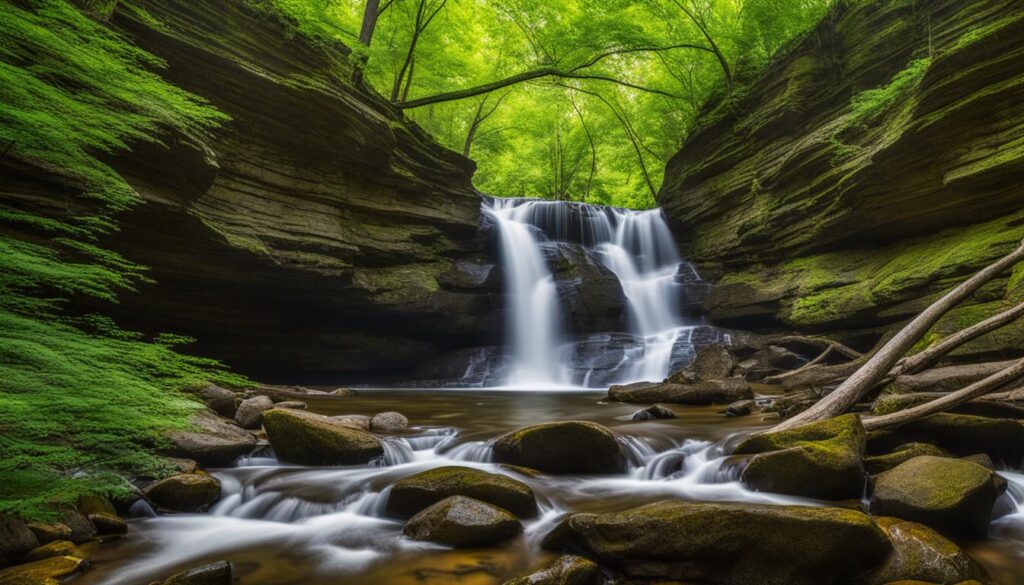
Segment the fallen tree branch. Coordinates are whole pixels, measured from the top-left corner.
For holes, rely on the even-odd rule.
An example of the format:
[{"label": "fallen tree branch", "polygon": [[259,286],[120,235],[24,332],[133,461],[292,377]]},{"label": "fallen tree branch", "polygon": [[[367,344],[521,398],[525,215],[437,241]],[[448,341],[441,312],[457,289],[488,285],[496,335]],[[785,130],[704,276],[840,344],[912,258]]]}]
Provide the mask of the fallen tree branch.
[{"label": "fallen tree branch", "polygon": [[783,345],[792,343],[808,345],[815,347],[826,349],[831,349],[850,359],[856,359],[863,356],[862,353],[847,346],[839,342],[825,337],[787,334],[785,335],[772,335],[764,337],[763,340],[767,345]]}]

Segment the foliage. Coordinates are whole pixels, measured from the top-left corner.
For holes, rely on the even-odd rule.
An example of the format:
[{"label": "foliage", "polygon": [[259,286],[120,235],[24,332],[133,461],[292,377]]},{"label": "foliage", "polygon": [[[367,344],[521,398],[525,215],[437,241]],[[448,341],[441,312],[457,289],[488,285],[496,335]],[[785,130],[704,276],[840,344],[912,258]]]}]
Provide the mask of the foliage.
[{"label": "foliage", "polygon": [[859,127],[869,124],[898,101],[909,92],[918,86],[931,64],[931,58],[920,58],[912,61],[902,70],[893,76],[890,82],[882,87],[863,91],[856,94],[851,98],[850,114],[846,123],[846,127]]}]

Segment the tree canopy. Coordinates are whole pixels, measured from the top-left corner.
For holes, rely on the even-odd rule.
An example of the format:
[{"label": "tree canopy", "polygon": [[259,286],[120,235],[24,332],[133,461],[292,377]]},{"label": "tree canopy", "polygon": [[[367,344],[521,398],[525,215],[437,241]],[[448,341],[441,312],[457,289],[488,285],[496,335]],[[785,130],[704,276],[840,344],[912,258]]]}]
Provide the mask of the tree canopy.
[{"label": "tree canopy", "polygon": [[679,148],[707,101],[729,95],[758,74],[778,50],[816,24],[828,10],[831,0],[395,0],[264,0],[294,19],[303,33],[339,39],[355,49],[357,77],[389,99],[446,145],[478,161],[477,187],[494,195],[569,199],[639,208],[652,207],[665,162]]}]

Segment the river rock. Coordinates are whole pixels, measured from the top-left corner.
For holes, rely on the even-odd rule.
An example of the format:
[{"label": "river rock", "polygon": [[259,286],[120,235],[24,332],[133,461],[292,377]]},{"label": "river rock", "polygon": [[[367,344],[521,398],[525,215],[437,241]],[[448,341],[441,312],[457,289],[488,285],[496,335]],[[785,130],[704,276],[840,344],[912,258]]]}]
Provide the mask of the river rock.
[{"label": "river rock", "polygon": [[283,401],[279,402],[274,405],[275,407],[280,408],[300,410],[307,410],[307,403],[302,401],[288,400],[290,401]]},{"label": "river rock", "polygon": [[91,494],[80,497],[76,504],[76,508],[79,512],[87,517],[92,514],[104,514],[117,515],[117,509],[109,499],[99,495]]},{"label": "river rock", "polygon": [[603,575],[598,565],[583,557],[572,555],[564,555],[559,557],[548,566],[534,573],[507,581],[503,585],[601,585],[603,581]]},{"label": "river rock", "polygon": [[671,410],[659,405],[653,405],[650,407],[637,411],[632,415],[631,420],[640,421],[660,419],[671,419],[676,418],[676,414]]},{"label": "river rock", "polygon": [[89,566],[89,560],[68,556],[57,556],[46,559],[14,566],[0,571],[0,585],[59,585],[62,579],[83,570]]},{"label": "river rock", "polygon": [[227,418],[234,418],[236,412],[237,402],[237,397],[235,393],[230,390],[220,387],[214,384],[209,384],[199,389],[197,393],[206,406],[215,412]]},{"label": "river rock", "polygon": [[58,540],[35,548],[27,553],[24,558],[24,562],[33,562],[55,557],[67,556],[82,559],[90,558],[76,545],[72,542],[67,540]]},{"label": "river rock", "polygon": [[303,411],[276,408],[263,412],[263,423],[272,447],[279,460],[306,465],[349,465],[364,464],[375,458],[383,455],[383,447],[379,439],[369,434],[352,428],[332,418]]},{"label": "river rock", "polygon": [[[24,521],[17,517],[0,515],[0,568],[8,565],[25,553],[39,546],[40,542],[34,533]],[[70,536],[71,529],[67,527],[67,536]]]},{"label": "river rock", "polygon": [[197,430],[183,430],[171,432],[169,438],[173,445],[168,454],[172,456],[193,459],[206,466],[214,467],[230,465],[237,457],[250,453],[257,445],[254,437],[231,421],[220,417],[208,410],[203,409],[196,412],[189,420]]},{"label": "river rock", "polygon": [[127,534],[128,529],[128,525],[122,518],[115,514],[110,514],[102,512],[88,514],[88,519],[95,527],[98,535],[103,536]]},{"label": "river rock", "polygon": [[407,429],[409,424],[407,417],[397,412],[389,411],[376,414],[370,420],[369,426],[371,431],[386,433],[394,433],[403,431]]},{"label": "river rock", "polygon": [[927,526],[891,517],[882,517],[875,520],[876,524],[885,531],[893,547],[893,552],[881,569],[874,573],[868,581],[868,585],[879,585],[906,580],[914,580],[946,584],[954,584],[969,580],[989,581],[988,573],[981,566],[958,546]]},{"label": "river rock", "polygon": [[148,499],[159,507],[165,509],[180,512],[195,512],[203,510],[219,498],[221,486],[219,481],[214,477],[204,474],[178,474],[156,482],[147,487],[144,491]]},{"label": "river rock", "polygon": [[898,447],[890,454],[866,457],[864,461],[865,468],[868,473],[873,475],[887,471],[909,460],[919,456],[956,457],[952,452],[929,443],[907,443]]},{"label": "river rock", "polygon": [[735,456],[749,455],[749,457],[733,457],[731,463],[742,467],[741,478],[742,482],[755,490],[817,498],[832,499],[859,498],[862,494],[865,480],[863,462],[865,447],[865,433],[859,417],[853,414],[812,423],[788,430],[756,434],[742,441],[734,451]]},{"label": "river rock", "polygon": [[357,429],[366,431],[370,430],[370,417],[365,415],[338,415],[330,417],[346,426]]},{"label": "river rock", "polygon": [[666,381],[677,384],[685,384],[702,381],[722,380],[730,377],[737,364],[736,359],[724,345],[716,343],[705,346],[698,351],[693,361],[684,368],[671,374]]},{"label": "river rock", "polygon": [[743,399],[754,398],[749,382],[738,378],[703,381],[681,384],[668,382],[658,383],[649,383],[643,382],[626,385],[619,385],[610,387],[607,400],[631,403],[665,403],[694,405],[727,404]]},{"label": "river rock", "polygon": [[614,434],[604,426],[589,421],[564,421],[544,424],[522,428],[499,437],[493,445],[494,457],[497,462],[519,465],[551,473],[620,473],[626,471],[626,459]]},{"label": "river rock", "polygon": [[386,510],[389,515],[403,518],[407,518],[436,503],[449,497],[458,495],[472,498],[506,509],[522,519],[537,516],[537,507],[534,492],[529,486],[510,477],[461,466],[447,466],[429,470],[403,478],[393,484],[388,499]]},{"label": "river rock", "polygon": [[471,498],[460,496],[452,496],[434,504],[417,514],[406,523],[404,533],[412,539],[433,542],[458,548],[481,547],[501,542],[519,534],[522,530],[522,526],[516,517],[506,510]]},{"label": "river rock", "polygon": [[359,392],[353,389],[341,387],[333,390],[328,393],[332,396],[341,397],[351,397],[358,396]]},{"label": "river rock", "polygon": [[886,535],[862,512],[839,508],[699,502],[668,500],[616,513],[571,515],[546,536],[542,543],[543,549],[556,551],[571,550],[614,568],[631,578],[695,581],[726,585],[826,585],[851,582],[875,570],[885,562],[892,548]]},{"label": "river rock", "polygon": [[232,581],[232,567],[230,563],[226,561],[220,561],[194,568],[177,574],[162,582],[162,585],[231,585]]},{"label": "river rock", "polygon": [[94,539],[97,533],[93,524],[82,514],[74,509],[66,509],[61,511],[61,522],[66,525],[71,529],[71,535],[68,539],[75,543],[83,543]]},{"label": "river rock", "polygon": [[[71,528],[64,524],[60,523],[28,523],[28,527],[35,536],[40,544],[46,544],[53,541],[70,539],[72,532]],[[0,537],[0,548],[2,548],[2,537]],[[0,533],[2,533],[2,527],[0,527]]]},{"label": "river rock", "polygon": [[892,430],[872,433],[869,439],[869,447],[874,452],[879,450],[888,451],[901,444],[909,442],[926,442],[935,444],[962,456],[986,453],[995,461],[1014,467],[1018,466],[1024,457],[1024,423],[1010,419],[997,419],[970,415],[942,413],[911,422]]},{"label": "river rock", "polygon": [[729,404],[725,412],[726,416],[733,417],[738,417],[747,416],[751,414],[756,406],[756,401],[752,400],[740,400]]},{"label": "river rock", "polygon": [[877,476],[869,508],[873,514],[897,517],[924,524],[948,536],[959,537],[982,537],[986,534],[995,501],[1006,488],[1005,480],[983,466],[963,460],[921,455]]},{"label": "river rock", "polygon": [[243,400],[239,405],[234,418],[237,423],[242,427],[248,429],[258,429],[261,424],[261,416],[264,411],[274,408],[274,403],[272,399],[264,395],[260,395]]}]

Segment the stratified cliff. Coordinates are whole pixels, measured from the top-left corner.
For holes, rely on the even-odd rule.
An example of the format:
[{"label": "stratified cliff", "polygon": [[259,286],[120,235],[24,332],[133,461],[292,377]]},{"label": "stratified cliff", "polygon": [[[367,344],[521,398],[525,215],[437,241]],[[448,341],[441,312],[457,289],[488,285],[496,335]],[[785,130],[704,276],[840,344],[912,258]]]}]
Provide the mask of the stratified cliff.
[{"label": "stratified cliff", "polygon": [[[706,305],[712,320],[738,326],[826,331],[867,342],[921,308],[940,291],[1014,247],[1024,234],[1024,12],[1014,0],[874,0],[844,2],[814,31],[775,62],[760,80],[707,113],[702,125],[670,162],[658,200],[672,221],[685,255],[719,280]],[[1024,299],[1024,271],[990,285],[936,327],[937,336]],[[1024,325],[1013,326],[974,344],[965,351],[984,354],[1020,353],[1024,346]]]}]

